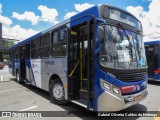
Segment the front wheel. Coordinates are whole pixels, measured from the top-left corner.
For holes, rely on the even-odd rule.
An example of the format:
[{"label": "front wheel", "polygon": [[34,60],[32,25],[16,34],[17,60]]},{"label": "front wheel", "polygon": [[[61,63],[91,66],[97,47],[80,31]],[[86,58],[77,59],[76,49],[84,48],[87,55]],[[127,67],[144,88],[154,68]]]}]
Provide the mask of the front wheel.
[{"label": "front wheel", "polygon": [[50,92],[49,90],[50,94],[50,97],[52,102],[56,104],[66,104],[67,102],[67,100],[65,100],[65,94],[63,84],[62,84],[60,79],[56,79],[52,81],[50,85]]}]

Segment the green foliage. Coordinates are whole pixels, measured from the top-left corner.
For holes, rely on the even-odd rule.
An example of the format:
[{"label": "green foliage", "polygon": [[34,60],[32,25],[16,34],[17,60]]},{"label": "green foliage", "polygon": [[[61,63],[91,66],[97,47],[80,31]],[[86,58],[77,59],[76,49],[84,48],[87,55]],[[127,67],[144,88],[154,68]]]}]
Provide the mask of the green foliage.
[{"label": "green foliage", "polygon": [[8,60],[9,59],[9,55],[8,54],[4,54],[4,59]]},{"label": "green foliage", "polygon": [[8,61],[4,61],[4,64],[7,65],[8,65]]}]

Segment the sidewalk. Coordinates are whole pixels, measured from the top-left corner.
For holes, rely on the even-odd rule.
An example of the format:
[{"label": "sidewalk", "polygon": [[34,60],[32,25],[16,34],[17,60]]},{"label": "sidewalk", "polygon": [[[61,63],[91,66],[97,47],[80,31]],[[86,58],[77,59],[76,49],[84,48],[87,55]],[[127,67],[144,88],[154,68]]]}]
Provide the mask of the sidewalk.
[{"label": "sidewalk", "polygon": [[4,68],[0,70],[0,82],[4,82],[12,80],[14,77],[15,76],[13,76],[9,73],[8,66],[5,66]]}]

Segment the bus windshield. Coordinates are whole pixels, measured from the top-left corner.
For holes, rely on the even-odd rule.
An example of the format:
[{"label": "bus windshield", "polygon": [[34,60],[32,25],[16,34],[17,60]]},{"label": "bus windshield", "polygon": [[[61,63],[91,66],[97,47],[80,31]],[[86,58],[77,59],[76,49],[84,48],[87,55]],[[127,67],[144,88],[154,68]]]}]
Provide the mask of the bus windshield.
[{"label": "bus windshield", "polygon": [[119,68],[140,68],[145,67],[147,66],[146,61],[145,52],[143,43],[142,39],[140,35],[128,30],[124,29],[123,29],[120,27],[118,27],[106,25],[106,27],[107,41],[104,48],[103,49],[100,54],[100,64],[106,67],[118,69]]}]

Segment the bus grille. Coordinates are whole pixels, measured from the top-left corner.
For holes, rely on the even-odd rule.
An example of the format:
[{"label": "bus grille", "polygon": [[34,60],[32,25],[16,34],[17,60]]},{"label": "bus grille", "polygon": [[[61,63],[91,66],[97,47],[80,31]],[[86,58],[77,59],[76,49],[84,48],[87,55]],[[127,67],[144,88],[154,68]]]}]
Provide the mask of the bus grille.
[{"label": "bus grille", "polygon": [[120,80],[124,82],[134,82],[142,80],[146,78],[147,76],[146,72],[142,72],[140,73],[132,73],[122,74],[117,78]]}]

